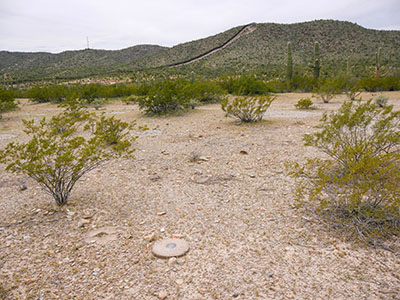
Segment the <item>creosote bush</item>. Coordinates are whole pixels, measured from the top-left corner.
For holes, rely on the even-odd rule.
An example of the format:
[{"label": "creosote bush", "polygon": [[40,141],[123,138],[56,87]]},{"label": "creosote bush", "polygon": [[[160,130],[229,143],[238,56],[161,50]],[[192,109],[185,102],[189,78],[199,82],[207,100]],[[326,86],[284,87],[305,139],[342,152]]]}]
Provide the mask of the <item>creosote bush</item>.
[{"label": "creosote bush", "polygon": [[320,98],[323,102],[324,103],[329,103],[340,91],[336,81],[333,79],[327,79],[321,86],[317,91],[315,97]]},{"label": "creosote bush", "polygon": [[159,115],[175,113],[184,110],[190,106],[190,98],[188,98],[184,90],[183,82],[180,80],[175,81],[169,80],[166,80],[154,83],[149,90],[147,96],[138,97],[134,100],[138,103],[140,109],[147,115]]},{"label": "creosote bush", "polygon": [[385,95],[381,94],[377,96],[374,99],[375,103],[380,107],[384,107],[388,104],[389,98]]},{"label": "creosote bush", "polygon": [[294,164],[291,174],[301,181],[298,193],[299,198],[305,203],[305,196],[310,200],[317,200],[320,204],[320,211],[336,217],[340,225],[363,238],[386,236],[395,232],[399,233],[400,225],[400,112],[393,110],[393,106],[379,107],[371,100],[364,103],[360,101],[348,101],[343,104],[339,111],[329,114],[324,114],[318,132],[304,136],[306,145],[316,147],[327,155],[328,159],[311,158],[302,166]]},{"label": "creosote bush", "polygon": [[221,104],[221,109],[225,112],[227,116],[238,118],[242,122],[254,122],[261,121],[265,112],[269,108],[271,104],[276,98],[271,96],[256,96],[252,97],[235,97],[231,103],[227,97]]},{"label": "creosote bush", "polygon": [[225,76],[220,78],[219,85],[230,94],[235,95],[251,96],[258,95],[263,95],[267,94],[272,91],[265,81],[259,79],[254,75],[242,75],[240,76],[231,76],[227,77]]},{"label": "creosote bush", "polygon": [[9,143],[6,148],[0,151],[0,162],[6,164],[6,170],[27,175],[37,181],[45,191],[53,197],[58,205],[66,204],[71,191],[77,181],[86,173],[98,167],[111,159],[133,157],[134,150],[132,145],[136,138],[130,134],[136,124],[123,122],[113,117],[108,118],[103,116],[99,117],[83,108],[76,106],[69,106],[64,111],[48,120],[44,118],[38,123],[33,120],[29,121],[24,120],[25,132],[31,139],[26,143]]},{"label": "creosote bush", "polygon": [[356,86],[352,86],[354,87],[349,87],[349,88],[345,90],[345,93],[348,98],[348,99],[353,101],[359,98],[361,94],[361,90]]},{"label": "creosote bush", "polygon": [[4,112],[11,110],[16,107],[16,105],[14,101],[14,96],[13,92],[0,87],[0,119],[1,117],[1,113]]},{"label": "creosote bush", "polygon": [[295,105],[295,107],[298,109],[304,109],[302,110],[312,109],[313,101],[309,98],[301,98]]}]

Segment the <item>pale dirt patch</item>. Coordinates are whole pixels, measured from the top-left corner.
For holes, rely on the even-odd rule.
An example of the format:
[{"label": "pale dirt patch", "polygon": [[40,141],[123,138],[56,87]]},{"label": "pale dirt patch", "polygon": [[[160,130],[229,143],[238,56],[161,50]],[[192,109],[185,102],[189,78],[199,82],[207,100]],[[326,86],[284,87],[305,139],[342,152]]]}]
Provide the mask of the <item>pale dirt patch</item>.
[{"label": "pale dirt patch", "polygon": [[[263,123],[237,126],[232,119],[227,119],[218,105],[209,105],[180,116],[153,118],[143,118],[135,106],[117,103],[107,105],[103,111],[125,120],[137,119],[139,125],[147,124],[152,134],[142,134],[137,141],[136,159],[115,161],[88,174],[77,184],[66,207],[56,208],[53,199],[43,193],[37,184],[24,176],[0,172],[0,286],[8,291],[8,299],[158,299],[161,295],[169,299],[400,299],[400,254],[384,250],[358,246],[342,240],[317,219],[311,219],[293,206],[294,181],[285,175],[284,164],[286,160],[304,161],[308,157],[321,155],[314,150],[303,146],[302,134],[313,131],[320,117],[312,115],[296,119],[296,114],[304,115],[292,106],[306,94],[283,94],[273,103]],[[0,126],[0,134],[15,134],[17,140],[24,140],[20,119],[51,115],[60,110],[54,105],[24,103],[19,111],[4,114]],[[190,242],[190,252],[178,261],[155,258],[151,252],[155,240],[178,237]],[[328,104],[318,103],[312,113],[337,109],[345,98],[339,97]],[[386,93],[399,110],[400,92]],[[95,238],[112,237],[101,243],[84,240],[94,232]],[[206,159],[195,162],[191,161],[194,152]],[[13,139],[0,139],[1,148]],[[20,189],[21,184],[26,184],[27,190]],[[267,118],[274,113],[280,116]]]}]

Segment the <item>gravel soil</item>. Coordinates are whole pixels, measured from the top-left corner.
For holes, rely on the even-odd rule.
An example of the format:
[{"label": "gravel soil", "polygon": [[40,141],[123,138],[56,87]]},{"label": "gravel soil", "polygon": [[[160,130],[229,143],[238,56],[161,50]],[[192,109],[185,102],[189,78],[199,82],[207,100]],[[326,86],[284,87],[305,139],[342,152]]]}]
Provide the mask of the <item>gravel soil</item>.
[{"label": "gravel soil", "polygon": [[[54,200],[40,189],[38,184],[25,176],[8,173],[0,168],[0,299],[288,299],[400,299],[400,252],[360,245],[343,239],[322,220],[294,206],[295,181],[286,175],[284,164],[286,160],[302,162],[321,153],[303,145],[302,135],[313,131],[324,111],[337,109],[346,97],[340,96],[328,104],[317,103],[312,111],[297,111],[293,105],[308,94],[282,94],[271,106],[261,123],[237,125],[233,119],[225,118],[218,104],[207,105],[178,116],[155,118],[142,117],[136,106],[116,102],[106,105],[100,112],[126,120],[137,120],[138,125],[148,125],[149,131],[137,132],[135,159],[114,161],[85,175],[76,185],[66,206],[57,208]],[[34,104],[21,99],[20,109],[3,115],[0,125],[0,148],[12,141],[26,139],[19,120],[48,116],[61,110],[52,104]],[[154,242],[163,238],[181,238],[190,243],[190,251],[182,258],[160,259],[150,253]],[[400,109],[400,92],[389,92],[390,102]],[[368,99],[372,94],[364,94],[363,98]]]}]

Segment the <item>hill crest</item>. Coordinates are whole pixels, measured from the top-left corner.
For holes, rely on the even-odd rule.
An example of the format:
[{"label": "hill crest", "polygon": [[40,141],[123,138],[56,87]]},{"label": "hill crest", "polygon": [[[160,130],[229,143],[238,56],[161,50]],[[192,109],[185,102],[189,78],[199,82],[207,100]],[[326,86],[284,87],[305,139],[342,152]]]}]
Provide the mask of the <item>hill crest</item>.
[{"label": "hill crest", "polygon": [[[174,66],[174,70],[181,72],[193,71],[206,73],[219,74],[235,72],[240,69],[245,69],[257,72],[268,72],[272,74],[281,72],[285,64],[287,43],[291,41],[293,49],[293,59],[299,73],[306,70],[312,59],[314,42],[319,41],[321,52],[321,61],[326,72],[330,71],[335,68],[343,69],[348,60],[357,72],[363,71],[367,72],[368,66],[374,63],[376,50],[381,46],[383,57],[383,64],[396,68],[400,65],[400,59],[397,54],[400,50],[400,31],[367,29],[357,24],[346,21],[324,20],[317,20],[290,24],[264,23],[255,23],[236,27],[209,37],[177,45],[170,48],[153,45],[140,45],[118,50],[103,50],[91,49],[68,51],[57,54],[45,53],[29,53],[0,51],[0,76],[18,80],[39,78],[70,77],[82,77],[94,75],[104,75],[112,73],[157,69]],[[246,26],[253,29],[235,39]]]}]

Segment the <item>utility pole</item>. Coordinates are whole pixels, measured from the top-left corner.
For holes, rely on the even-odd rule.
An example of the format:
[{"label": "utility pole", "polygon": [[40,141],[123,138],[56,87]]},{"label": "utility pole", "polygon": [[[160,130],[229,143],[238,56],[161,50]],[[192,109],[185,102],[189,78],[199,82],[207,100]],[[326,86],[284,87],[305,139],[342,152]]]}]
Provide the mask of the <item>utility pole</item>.
[{"label": "utility pole", "polygon": [[89,47],[89,38],[87,36],[87,49],[91,49]]}]

